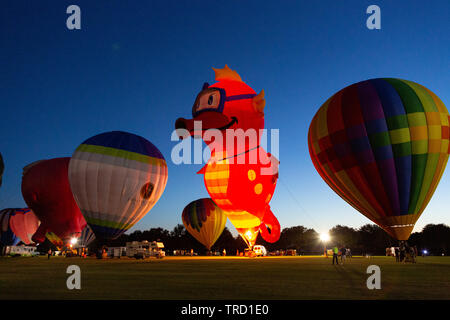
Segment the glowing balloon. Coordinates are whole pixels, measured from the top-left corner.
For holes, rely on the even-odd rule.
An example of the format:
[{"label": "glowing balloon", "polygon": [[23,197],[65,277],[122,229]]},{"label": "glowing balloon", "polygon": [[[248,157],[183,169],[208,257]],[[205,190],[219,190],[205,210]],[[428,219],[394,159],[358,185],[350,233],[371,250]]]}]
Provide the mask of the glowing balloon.
[{"label": "glowing balloon", "polygon": [[[259,231],[265,240],[269,242],[274,242],[278,240],[280,235],[280,226],[269,205],[273,195],[278,177],[278,160],[267,152],[260,146],[261,132],[264,127],[264,108],[265,104],[264,91],[257,95],[253,89],[243,82],[237,73],[226,66],[222,69],[215,69],[217,83],[210,85],[205,83],[194,103],[192,110],[193,119],[178,119],[175,124],[177,131],[181,137],[193,136],[195,138],[201,137],[211,149],[211,157],[207,164],[199,173],[204,174],[204,181],[208,192],[213,201],[224,211],[247,243],[253,243]],[[212,136],[215,132],[223,133],[219,139]],[[195,126],[200,122],[201,128]],[[206,129],[218,129],[212,131]]]},{"label": "glowing balloon", "polygon": [[319,174],[332,189],[352,206],[381,227],[394,238],[401,240],[407,240],[416,222],[429,202],[445,169],[449,155],[449,113],[440,99],[431,91],[419,84],[401,79],[379,78],[360,82],[347,87],[336,93],[323,104],[313,119],[309,131],[308,141],[311,158]]},{"label": "glowing balloon", "polygon": [[204,198],[192,202],[185,207],[182,213],[182,220],[186,230],[209,250],[214,244],[222,233],[226,225],[227,217],[221,209],[209,198]]},{"label": "glowing balloon", "polygon": [[75,201],[70,188],[68,178],[68,167],[70,158],[56,158],[56,159],[37,161],[25,167],[22,179],[22,195],[29,208],[31,209],[41,222],[41,224],[32,238],[34,242],[43,242],[45,239],[45,234],[50,231],[65,241],[73,237],[79,237],[83,228],[87,225]]},{"label": "glowing balloon", "polygon": [[2,243],[11,243],[5,245],[14,245],[21,241],[28,245],[32,243],[31,237],[36,231],[40,223],[38,219],[31,210],[27,208],[23,209],[17,208],[12,208],[8,209],[4,209],[0,211],[1,226],[2,232]]},{"label": "glowing balloon", "polygon": [[32,237],[37,230],[40,224],[39,220],[31,209],[26,208],[24,209],[12,209],[10,221],[11,230],[13,231],[15,235],[19,237],[21,241],[27,245],[32,244]]},{"label": "glowing balloon", "polygon": [[[76,243],[73,244],[73,247],[78,248],[86,247],[95,239],[95,235],[91,229],[87,224],[86,226],[82,231],[80,237],[76,238]],[[47,232],[46,236],[49,241],[56,246],[59,250],[63,247],[67,245],[70,245],[72,239],[69,239],[66,241],[61,240],[57,235],[52,232]]]},{"label": "glowing balloon", "polygon": [[151,210],[163,193],[167,182],[167,165],[160,151],[149,141],[139,136],[126,132],[114,131],[97,135],[83,142],[75,151],[70,162],[69,171],[70,184],[75,198],[87,222],[97,237],[101,239],[115,239],[130,228]]}]

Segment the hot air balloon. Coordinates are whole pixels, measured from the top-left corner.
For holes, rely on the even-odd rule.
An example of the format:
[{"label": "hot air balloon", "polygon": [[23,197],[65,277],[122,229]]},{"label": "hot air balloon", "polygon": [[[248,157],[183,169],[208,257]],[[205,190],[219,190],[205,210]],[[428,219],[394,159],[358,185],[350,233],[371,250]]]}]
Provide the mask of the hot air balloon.
[{"label": "hot air balloon", "polygon": [[25,167],[22,180],[22,195],[29,208],[32,209],[41,222],[41,224],[32,239],[36,242],[44,242],[46,232],[51,231],[64,241],[68,241],[71,238],[80,236],[81,232],[86,225],[84,218],[75,201],[71,191],[68,179],[68,167],[70,158],[56,158],[56,159],[37,161]]},{"label": "hot air balloon", "polygon": [[19,237],[22,242],[28,245],[32,243],[32,237],[37,230],[40,224],[39,220],[33,212],[33,211],[27,208],[22,209],[11,209],[11,213],[10,222],[11,229],[15,235]]},{"label": "hot air balloon", "polygon": [[[202,138],[211,150],[211,157],[206,165],[199,173],[204,175],[205,186],[211,198],[227,215],[230,220],[244,239],[249,244],[254,242],[259,231],[264,239],[269,242],[276,242],[280,236],[280,225],[269,204],[274,194],[278,176],[278,169],[279,161],[260,146],[261,134],[264,124],[264,112],[265,102],[263,90],[258,94],[242,80],[238,73],[226,66],[222,69],[214,69],[217,82],[211,85],[205,82],[192,107],[192,119],[178,118],[174,124],[180,137],[185,138],[191,136],[195,138]],[[212,138],[212,132],[220,132],[222,139]],[[201,127],[195,126],[201,121]]]},{"label": "hot air balloon", "polygon": [[308,141],[311,158],[319,174],[334,191],[357,210],[384,229],[391,236],[399,240],[407,240],[416,222],[428,204],[438,184],[446,166],[449,155],[449,113],[440,99],[432,92],[420,84],[405,80],[389,78],[380,78],[360,82],[349,86],[336,93],[323,104],[313,119],[309,131]]},{"label": "hot air balloon", "polygon": [[0,241],[3,246],[15,245],[21,241],[28,245],[32,243],[31,238],[36,231],[40,223],[37,218],[31,210],[27,208],[23,209],[17,208],[11,208],[7,209],[0,210],[0,234],[1,232]]},{"label": "hot air balloon", "polygon": [[12,216],[13,209],[5,209],[0,211],[0,244],[3,246],[13,246],[19,243],[20,242],[20,238],[12,231],[11,227],[10,220]]},{"label": "hot air balloon", "polygon": [[84,215],[86,220],[98,239],[104,240],[115,239],[130,228],[151,210],[163,193],[167,182],[167,165],[160,151],[149,141],[134,134],[118,131],[114,131],[97,135],[86,140],[75,151],[70,162],[69,171],[69,180],[75,199]]},{"label": "hot air balloon", "polygon": [[4,169],[4,164],[2,155],[0,152],[0,187],[2,184],[2,180]]},{"label": "hot air balloon", "polygon": [[[91,229],[87,224],[86,227],[83,229],[79,238],[76,238],[76,242],[72,243],[73,242],[65,242],[55,234],[52,232],[47,232],[46,234],[46,238],[60,250],[60,249],[66,245],[68,245],[72,244],[74,248],[83,248],[88,247],[91,242],[95,239],[95,235]],[[73,240],[75,239],[70,239]]]},{"label": "hot air balloon", "polygon": [[192,202],[185,207],[182,213],[182,220],[186,230],[209,250],[214,244],[222,233],[226,225],[227,217],[221,209],[209,198],[204,198]]},{"label": "hot air balloon", "polygon": [[79,237],[75,246],[75,247],[79,247],[83,248],[87,247],[91,244],[94,239],[95,241],[95,235],[91,228],[90,228],[88,224],[83,230],[80,237]]},{"label": "hot air balloon", "polygon": [[54,233],[52,232],[47,232],[45,235],[48,240],[59,250],[61,250],[65,245],[64,241]]}]

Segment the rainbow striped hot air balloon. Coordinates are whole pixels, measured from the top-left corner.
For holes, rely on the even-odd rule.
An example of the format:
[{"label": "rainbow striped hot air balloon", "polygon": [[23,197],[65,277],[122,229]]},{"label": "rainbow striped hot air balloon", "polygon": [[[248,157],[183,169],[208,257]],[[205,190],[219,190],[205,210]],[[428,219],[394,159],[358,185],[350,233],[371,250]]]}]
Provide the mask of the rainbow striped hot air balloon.
[{"label": "rainbow striped hot air balloon", "polygon": [[87,222],[97,238],[105,240],[117,238],[142,218],[156,203],[161,196],[165,188],[167,180],[167,165],[160,151],[149,141],[134,134],[118,131],[114,131],[100,134],[86,140],[77,148],[72,157],[69,166],[69,181],[75,199]]},{"label": "rainbow striped hot air balloon", "polygon": [[221,209],[209,198],[204,198],[192,202],[185,207],[182,213],[182,220],[186,230],[209,250],[214,244],[222,233],[226,225],[227,217]]},{"label": "rainbow striped hot air balloon", "polygon": [[309,131],[308,141],[311,158],[318,172],[331,188],[352,206],[398,240],[407,240],[416,222],[429,202],[438,184],[446,166],[449,155],[449,113],[441,100],[431,91],[419,84],[401,79],[379,78],[360,82],[349,86],[336,93],[323,104],[313,119]]}]

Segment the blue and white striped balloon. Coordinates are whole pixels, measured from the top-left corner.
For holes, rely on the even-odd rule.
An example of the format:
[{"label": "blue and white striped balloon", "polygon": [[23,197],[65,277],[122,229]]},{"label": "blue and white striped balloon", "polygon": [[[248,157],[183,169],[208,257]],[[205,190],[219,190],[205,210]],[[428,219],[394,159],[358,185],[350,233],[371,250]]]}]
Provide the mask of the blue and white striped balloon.
[{"label": "blue and white striped balloon", "polygon": [[116,238],[130,228],[149,212],[159,199],[164,191],[167,181],[167,164],[159,150],[150,142],[142,137],[126,132],[114,131],[97,135],[83,142],[75,151],[69,165],[69,180],[74,197],[88,224],[92,229],[97,238],[107,240]]}]

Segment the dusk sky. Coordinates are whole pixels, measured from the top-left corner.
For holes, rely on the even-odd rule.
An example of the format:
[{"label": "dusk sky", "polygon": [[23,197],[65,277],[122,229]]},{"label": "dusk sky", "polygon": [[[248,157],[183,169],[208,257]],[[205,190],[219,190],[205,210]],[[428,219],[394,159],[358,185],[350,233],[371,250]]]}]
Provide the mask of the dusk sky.
[{"label": "dusk sky", "polygon": [[[203,165],[175,165],[171,159],[171,151],[177,142],[170,139],[177,117],[190,118],[192,105],[204,82],[215,82],[212,67],[221,68],[226,64],[239,73],[243,80],[257,92],[264,88],[266,95],[265,124],[266,129],[280,129],[280,178],[270,206],[283,227],[302,225],[323,232],[338,224],[356,227],[371,222],[350,206],[330,189],[315,170],[308,152],[307,136],[309,125],[318,108],[335,92],[355,82],[378,77],[394,77],[418,82],[437,94],[446,106],[450,107],[450,4],[449,0],[423,1],[251,1],[247,0],[211,1],[125,1],[121,0],[93,1],[36,1],[8,0],[2,2],[0,13],[0,107],[0,151],[4,157],[5,169],[0,194],[0,208],[26,207],[21,192],[22,167],[37,160],[71,156],[76,147],[89,137],[106,131],[121,130],[141,135],[158,147],[168,163],[168,181],[164,194],[156,205],[132,230],[162,227],[170,230],[181,221],[181,211],[190,202],[208,195],[201,175],[195,174]],[[429,223],[444,223],[449,225],[450,172],[448,167],[432,200],[416,225],[416,232]],[[81,9],[81,30],[68,30],[66,26],[66,7],[76,3]],[[381,7],[381,30],[368,30],[366,8],[373,3]],[[237,234],[229,222],[230,231]]]}]

